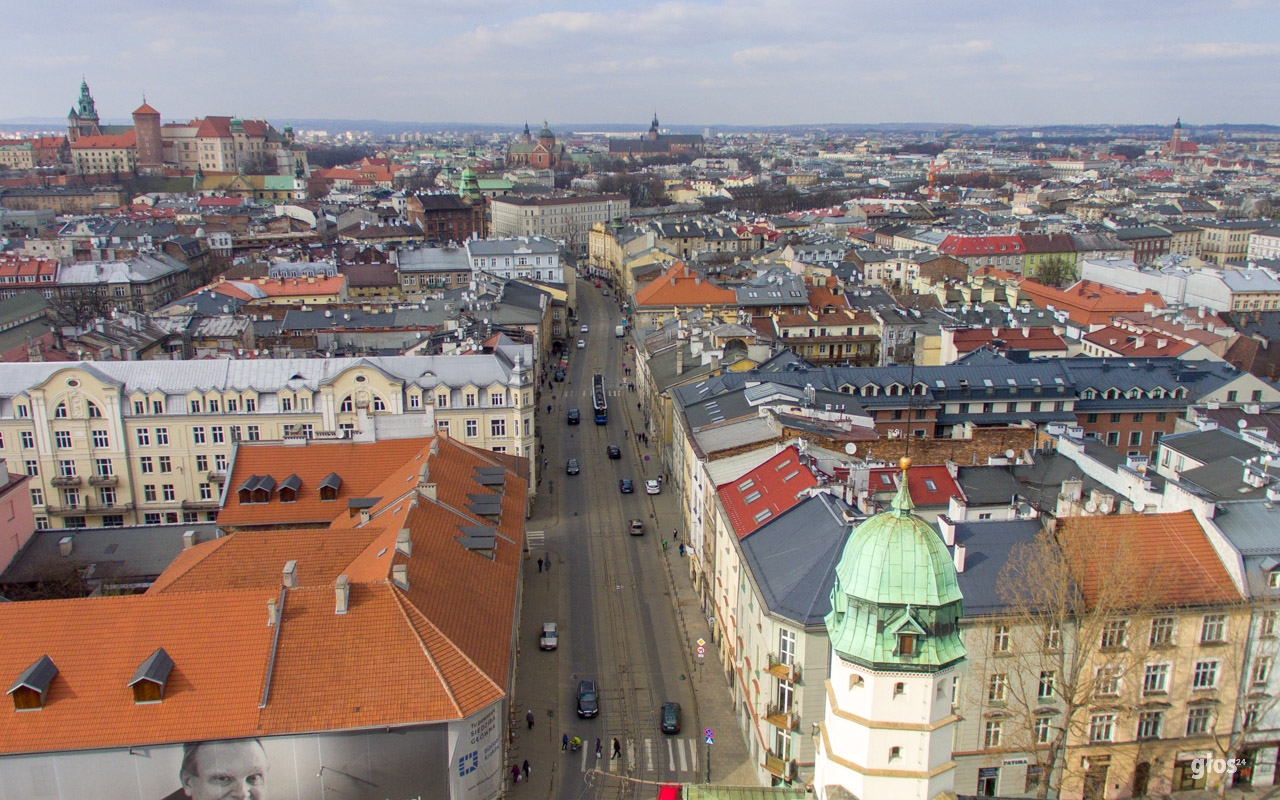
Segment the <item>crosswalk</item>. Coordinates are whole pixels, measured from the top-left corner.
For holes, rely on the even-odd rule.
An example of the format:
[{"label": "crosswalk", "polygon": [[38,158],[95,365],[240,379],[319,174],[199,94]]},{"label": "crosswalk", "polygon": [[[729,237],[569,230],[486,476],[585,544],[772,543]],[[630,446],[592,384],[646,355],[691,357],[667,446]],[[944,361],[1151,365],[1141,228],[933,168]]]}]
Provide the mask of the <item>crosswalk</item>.
[{"label": "crosswalk", "polygon": [[620,740],[623,754],[616,758],[611,758],[611,738],[602,741],[602,751],[598,761],[593,748],[588,745],[582,749],[579,766],[582,773],[593,768],[615,773],[625,772],[633,774],[639,772],[668,774],[698,771],[700,740],[695,738],[663,737]]},{"label": "crosswalk", "polygon": [[544,531],[526,531],[526,539],[529,551],[545,549],[546,537]]}]

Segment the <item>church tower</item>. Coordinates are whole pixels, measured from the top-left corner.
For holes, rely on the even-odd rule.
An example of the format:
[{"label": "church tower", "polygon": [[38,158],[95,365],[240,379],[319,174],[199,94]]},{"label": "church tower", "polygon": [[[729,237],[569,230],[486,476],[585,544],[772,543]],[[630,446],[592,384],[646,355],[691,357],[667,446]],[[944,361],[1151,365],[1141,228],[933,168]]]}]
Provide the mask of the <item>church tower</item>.
[{"label": "church tower", "polygon": [[864,521],[849,537],[838,563],[826,624],[832,649],[827,708],[818,735],[814,787],[819,800],[877,799],[932,800],[940,795],[952,797],[954,765],[950,751],[958,718],[951,709],[957,668],[966,658],[959,627],[962,604],[954,563],[941,537],[914,512],[907,479],[910,460],[903,458],[898,490],[889,510]]},{"label": "church tower", "polygon": [[660,128],[658,118],[655,110],[651,126],[647,134],[647,138],[652,141],[656,141],[659,137],[660,133]]},{"label": "church tower", "polygon": [[92,136],[100,134],[99,123],[99,117],[86,80],[82,79],[79,98],[76,106],[73,106],[68,116],[68,143],[74,143],[82,136]]}]

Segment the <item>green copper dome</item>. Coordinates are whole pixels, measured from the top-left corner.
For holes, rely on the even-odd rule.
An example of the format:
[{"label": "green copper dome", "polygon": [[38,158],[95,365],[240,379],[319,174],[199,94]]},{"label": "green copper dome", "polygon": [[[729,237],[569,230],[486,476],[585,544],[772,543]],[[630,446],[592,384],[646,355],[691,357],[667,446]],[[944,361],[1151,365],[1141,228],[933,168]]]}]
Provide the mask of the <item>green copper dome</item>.
[{"label": "green copper dome", "polygon": [[832,610],[825,619],[833,648],[842,658],[874,669],[933,671],[964,658],[958,623],[963,604],[952,556],[936,531],[914,513],[908,488],[904,458],[904,470],[890,510],[866,520],[851,534],[837,565],[831,600]]}]

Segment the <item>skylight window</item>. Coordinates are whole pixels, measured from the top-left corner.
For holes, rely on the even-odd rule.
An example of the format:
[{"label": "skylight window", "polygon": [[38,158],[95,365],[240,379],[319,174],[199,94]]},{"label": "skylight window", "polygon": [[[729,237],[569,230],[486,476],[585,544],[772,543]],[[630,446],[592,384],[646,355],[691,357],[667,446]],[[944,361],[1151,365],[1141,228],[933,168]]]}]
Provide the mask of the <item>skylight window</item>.
[{"label": "skylight window", "polygon": [[739,484],[737,488],[740,492],[744,492],[750,489],[754,486],[754,479],[748,478]]},{"label": "skylight window", "polygon": [[757,490],[752,492],[744,497],[744,501],[749,504],[757,500],[762,496],[760,491]]},{"label": "skylight window", "polygon": [[799,470],[795,470],[784,476],[783,481],[788,482],[800,474]]},{"label": "skylight window", "polygon": [[788,458],[775,467],[775,471],[780,471],[788,466],[793,463],[791,459]]},{"label": "skylight window", "polygon": [[764,509],[753,516],[753,520],[758,524],[772,516],[772,511],[769,509]]},{"label": "skylight window", "polygon": [[926,478],[924,482],[926,489],[931,492],[936,492],[937,488],[936,484],[933,479]]}]

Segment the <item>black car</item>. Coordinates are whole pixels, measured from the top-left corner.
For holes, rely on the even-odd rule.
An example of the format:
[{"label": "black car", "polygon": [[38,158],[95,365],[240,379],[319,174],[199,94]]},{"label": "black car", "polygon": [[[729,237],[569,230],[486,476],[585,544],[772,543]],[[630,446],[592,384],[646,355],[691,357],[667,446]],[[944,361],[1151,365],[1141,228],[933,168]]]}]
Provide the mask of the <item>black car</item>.
[{"label": "black car", "polygon": [[578,475],[580,471],[580,466],[578,460],[572,458],[567,461],[566,472],[569,475]]},{"label": "black car", "polygon": [[634,493],[634,486],[631,479],[624,478],[619,480],[620,493]]},{"label": "black car", "polygon": [[621,457],[620,448],[615,445],[608,445],[607,449],[608,459],[620,459]]},{"label": "black car", "polygon": [[562,382],[565,380],[566,374],[564,369],[557,369],[554,374],[554,381],[558,382]]},{"label": "black car", "polygon": [[596,682],[588,679],[579,682],[577,692],[577,715],[581,718],[595,718],[599,713],[598,690]]},{"label": "black car", "polygon": [[680,730],[680,714],[681,708],[678,703],[670,702],[665,702],[661,708],[661,715],[660,728],[663,733],[678,733]]},{"label": "black car", "polygon": [[580,424],[581,415],[579,409],[573,408],[575,409],[569,409],[567,413],[567,423],[573,425]]}]

